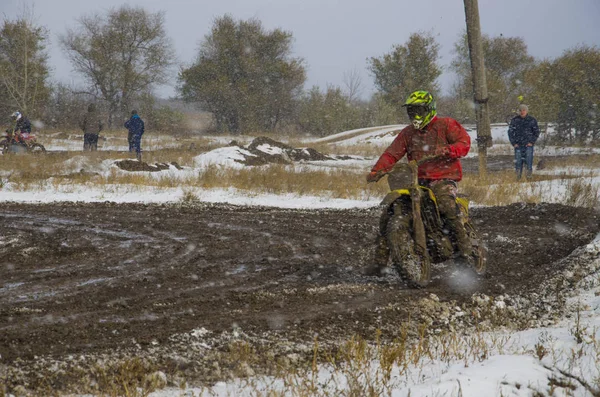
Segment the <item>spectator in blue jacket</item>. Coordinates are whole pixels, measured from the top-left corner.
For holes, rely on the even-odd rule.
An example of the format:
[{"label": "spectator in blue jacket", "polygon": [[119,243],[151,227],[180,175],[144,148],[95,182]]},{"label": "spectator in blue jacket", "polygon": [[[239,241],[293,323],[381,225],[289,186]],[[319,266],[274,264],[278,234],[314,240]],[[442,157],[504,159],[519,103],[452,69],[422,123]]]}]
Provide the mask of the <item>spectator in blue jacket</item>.
[{"label": "spectator in blue jacket", "polygon": [[142,119],[138,116],[137,110],[132,110],[131,117],[124,125],[128,130],[129,150],[131,153],[135,150],[138,161],[141,161],[142,156],[141,153],[141,139],[144,132],[144,123]]},{"label": "spectator in blue jacket", "polygon": [[539,136],[540,132],[537,121],[535,118],[528,114],[528,106],[522,103],[519,107],[519,115],[514,117],[511,121],[508,131],[509,140],[515,151],[515,167],[517,176],[517,180],[522,179],[523,163],[525,163],[527,168],[526,177],[528,180],[532,175],[534,146]]}]

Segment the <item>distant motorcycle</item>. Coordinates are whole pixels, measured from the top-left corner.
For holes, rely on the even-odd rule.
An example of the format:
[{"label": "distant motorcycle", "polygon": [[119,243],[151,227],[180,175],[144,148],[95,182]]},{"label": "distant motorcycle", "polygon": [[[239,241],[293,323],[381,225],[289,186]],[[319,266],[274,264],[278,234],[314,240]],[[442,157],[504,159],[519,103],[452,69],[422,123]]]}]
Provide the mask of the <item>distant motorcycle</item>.
[{"label": "distant motorcycle", "polygon": [[2,140],[0,140],[0,149],[2,150],[2,154],[26,152],[31,153],[46,153],[46,149],[42,144],[38,143],[34,134],[28,133],[22,133],[8,128]]}]

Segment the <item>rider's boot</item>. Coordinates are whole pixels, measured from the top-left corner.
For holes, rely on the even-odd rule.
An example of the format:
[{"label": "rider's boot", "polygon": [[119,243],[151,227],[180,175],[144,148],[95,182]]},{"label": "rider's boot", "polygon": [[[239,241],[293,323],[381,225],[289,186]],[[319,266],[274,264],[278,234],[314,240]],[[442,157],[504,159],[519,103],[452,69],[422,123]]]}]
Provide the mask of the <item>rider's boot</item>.
[{"label": "rider's boot", "polygon": [[377,268],[379,274],[383,274],[387,268],[388,264],[389,257],[390,251],[387,240],[384,236],[378,236],[377,241],[376,251],[374,261],[374,263]]},{"label": "rider's boot", "polygon": [[472,256],[472,245],[464,226],[461,213],[456,204],[455,193],[456,185],[452,183],[441,183],[433,187],[438,203],[438,207],[441,214],[445,219],[445,223],[449,230],[448,230],[455,238],[459,255],[457,259],[461,262],[471,266],[474,262]]},{"label": "rider's boot", "polygon": [[456,240],[458,252],[458,256],[456,259],[460,262],[466,265],[474,265],[474,260],[472,256],[473,250],[472,245],[470,239],[467,234],[463,224],[462,220],[458,215],[453,219],[446,219],[446,223],[451,232],[454,236]]}]

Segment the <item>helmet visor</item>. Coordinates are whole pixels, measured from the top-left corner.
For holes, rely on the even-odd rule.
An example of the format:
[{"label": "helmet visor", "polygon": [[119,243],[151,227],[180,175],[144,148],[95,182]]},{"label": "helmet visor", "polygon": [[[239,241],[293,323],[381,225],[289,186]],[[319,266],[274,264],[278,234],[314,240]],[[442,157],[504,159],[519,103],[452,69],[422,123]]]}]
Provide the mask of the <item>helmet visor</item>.
[{"label": "helmet visor", "polygon": [[410,105],[408,106],[407,107],[407,111],[408,115],[411,120],[418,119],[423,119],[429,112],[429,108],[428,106],[416,105]]}]

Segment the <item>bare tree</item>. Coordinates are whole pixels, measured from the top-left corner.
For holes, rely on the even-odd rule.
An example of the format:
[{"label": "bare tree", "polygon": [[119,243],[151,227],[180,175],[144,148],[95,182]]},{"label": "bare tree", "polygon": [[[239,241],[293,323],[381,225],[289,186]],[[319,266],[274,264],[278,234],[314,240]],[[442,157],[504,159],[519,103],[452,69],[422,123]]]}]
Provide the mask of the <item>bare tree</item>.
[{"label": "bare tree", "polygon": [[81,74],[87,82],[90,93],[99,96],[107,102],[109,113],[109,127],[113,124],[114,116],[118,113],[124,114],[136,96],[151,89],[156,85],[166,83],[168,76],[168,69],[174,62],[174,51],[164,28],[164,12],[151,13],[140,7],[131,7],[126,5],[116,9],[111,9],[104,15],[96,14],[80,17],[76,30],[69,29],[65,35],[60,37],[60,43],[74,67],[75,71]]},{"label": "bare tree", "polygon": [[353,103],[358,100],[362,92],[363,87],[362,82],[362,78],[359,71],[357,69],[353,69],[344,73],[343,78],[343,82],[345,89],[346,96],[348,97],[349,102]]},{"label": "bare tree", "polygon": [[0,30],[0,108],[3,112],[18,110],[24,113],[39,113],[48,98],[50,90],[47,84],[48,74],[47,60],[48,56],[45,50],[48,35],[45,28],[37,25],[34,21],[34,13],[32,8],[25,8],[21,14],[14,20],[4,20]]}]

